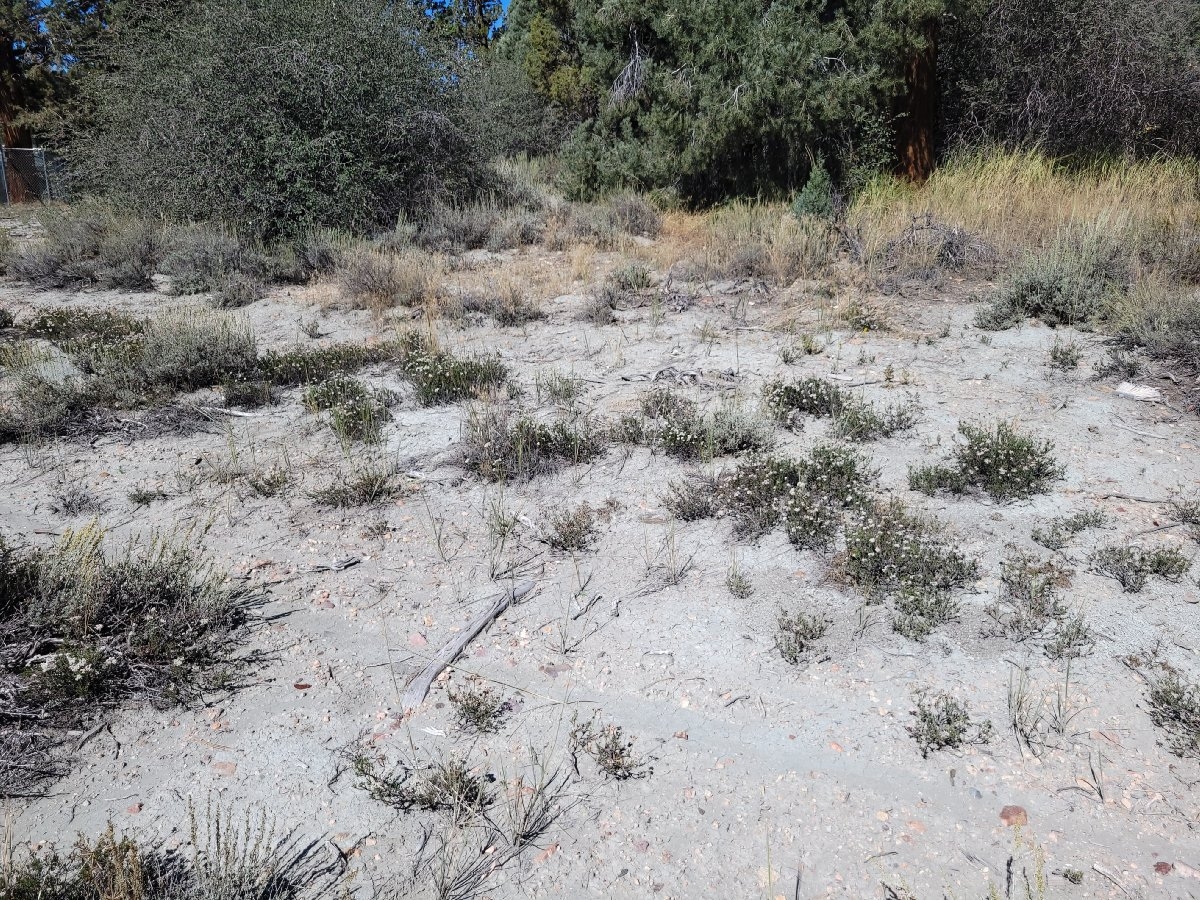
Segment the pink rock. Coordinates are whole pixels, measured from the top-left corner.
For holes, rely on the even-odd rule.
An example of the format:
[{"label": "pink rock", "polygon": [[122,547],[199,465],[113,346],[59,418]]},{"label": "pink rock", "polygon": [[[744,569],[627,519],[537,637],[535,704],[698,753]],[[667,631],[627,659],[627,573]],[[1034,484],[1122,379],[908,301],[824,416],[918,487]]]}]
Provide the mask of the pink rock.
[{"label": "pink rock", "polygon": [[999,816],[1002,822],[1007,826],[1024,826],[1028,824],[1028,816],[1026,811],[1023,807],[1015,805],[1007,805],[1001,809]]}]

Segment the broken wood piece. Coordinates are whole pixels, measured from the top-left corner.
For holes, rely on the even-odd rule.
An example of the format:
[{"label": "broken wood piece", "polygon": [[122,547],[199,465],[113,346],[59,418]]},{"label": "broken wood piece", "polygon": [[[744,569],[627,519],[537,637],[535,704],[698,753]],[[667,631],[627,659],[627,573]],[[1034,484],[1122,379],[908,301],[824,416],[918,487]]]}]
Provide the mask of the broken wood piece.
[{"label": "broken wood piece", "polygon": [[444,645],[421,672],[409,683],[402,699],[402,710],[407,713],[415,709],[423,702],[434,679],[463,652],[467,645],[514,602],[523,598],[534,590],[535,581],[523,581],[510,589],[493,596],[488,607]]}]

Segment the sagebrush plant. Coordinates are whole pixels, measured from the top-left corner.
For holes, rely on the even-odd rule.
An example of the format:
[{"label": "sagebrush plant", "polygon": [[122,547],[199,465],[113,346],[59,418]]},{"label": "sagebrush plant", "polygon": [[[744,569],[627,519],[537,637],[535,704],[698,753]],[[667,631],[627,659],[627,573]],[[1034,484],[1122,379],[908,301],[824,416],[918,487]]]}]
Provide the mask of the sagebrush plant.
[{"label": "sagebrush plant", "polygon": [[1049,353],[1049,360],[1052,367],[1065,371],[1077,369],[1082,356],[1082,351],[1074,341],[1062,342],[1057,337]]},{"label": "sagebrush plant", "polygon": [[1170,671],[1153,680],[1147,697],[1151,718],[1155,725],[1165,730],[1169,737],[1169,747],[1176,755],[1186,758],[1200,758],[1200,685],[1186,681],[1177,671]]},{"label": "sagebrush plant", "polygon": [[[256,339],[245,318],[200,307],[172,307],[146,320],[129,321],[123,317],[98,314],[38,316],[29,325],[59,344],[61,355],[28,341],[0,347],[0,361],[10,371],[9,391],[0,395],[0,439],[17,439],[61,433],[82,422],[92,410],[118,407],[133,408],[167,402],[179,393],[247,377],[257,366]],[[64,365],[63,354],[75,368]]]},{"label": "sagebrush plant", "polygon": [[931,494],[940,489],[962,494],[969,487],[980,488],[998,501],[1025,498],[1046,491],[1051,483],[1064,477],[1066,470],[1054,459],[1054,444],[1022,434],[1006,422],[1001,421],[991,426],[962,422],[958,428],[965,440],[954,452],[951,465],[919,466],[909,470],[909,484],[912,489]]},{"label": "sagebrush plant", "polygon": [[797,665],[813,650],[816,644],[826,633],[831,623],[829,619],[820,615],[798,610],[793,612],[780,611],[777,618],[776,646],[784,660],[790,664]]},{"label": "sagebrush plant", "polygon": [[916,741],[923,757],[928,757],[930,752],[945,749],[957,749],[966,744],[977,744],[989,742],[992,732],[992,722],[972,723],[966,704],[947,693],[928,694],[919,692],[915,697],[916,708],[912,713],[917,721],[906,729]]},{"label": "sagebrush plant", "polygon": [[1176,547],[1143,548],[1139,547],[1110,545],[1097,549],[1091,556],[1090,561],[1095,572],[1118,580],[1125,592],[1137,593],[1143,590],[1151,576],[1157,576],[1171,582],[1179,581],[1191,568],[1192,561]]},{"label": "sagebrush plant", "polygon": [[1026,318],[1038,318],[1048,326],[1085,324],[1104,314],[1117,296],[1128,286],[1127,259],[1110,235],[1105,222],[1101,221],[1088,226],[1063,229],[1051,246],[1039,253],[1029,255],[976,318],[976,326],[991,330],[1009,329]]},{"label": "sagebrush plant", "polygon": [[1045,644],[1044,649],[1047,656],[1057,660],[1072,660],[1088,655],[1094,647],[1095,639],[1091,629],[1082,615],[1076,614],[1060,620],[1055,630]]}]

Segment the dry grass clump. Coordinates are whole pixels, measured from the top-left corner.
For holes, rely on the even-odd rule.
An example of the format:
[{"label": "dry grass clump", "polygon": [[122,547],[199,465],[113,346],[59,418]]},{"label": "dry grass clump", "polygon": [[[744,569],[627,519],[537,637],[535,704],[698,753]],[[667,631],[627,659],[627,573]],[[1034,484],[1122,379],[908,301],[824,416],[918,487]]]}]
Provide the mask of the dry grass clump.
[{"label": "dry grass clump", "polygon": [[204,689],[227,679],[234,662],[232,643],[247,619],[247,596],[227,586],[191,545],[158,535],[114,553],[104,552],[105,531],[95,524],[67,533],[51,549],[18,551],[0,543],[0,677],[6,701],[0,724],[5,731],[34,729],[39,732],[74,727],[103,715],[110,706],[130,699],[172,704],[193,699]]},{"label": "dry grass clump", "polygon": [[564,465],[575,465],[591,461],[605,451],[607,442],[605,431],[589,418],[578,416],[546,422],[513,412],[506,404],[498,402],[482,402],[471,405],[464,424],[463,447],[463,465],[484,479],[491,481],[523,480],[553,471]]},{"label": "dry grass clump", "polygon": [[812,277],[822,272],[830,262],[837,244],[836,234],[827,223],[810,217],[798,221],[785,204],[769,204],[734,201],[702,217],[672,216],[665,234],[669,252],[677,259],[683,260],[674,267],[681,276],[704,280],[754,278],[778,284],[789,284],[801,277]]},{"label": "dry grass clump", "polygon": [[538,203],[528,206],[506,204],[491,199],[454,206],[439,205],[430,210],[412,230],[412,241],[425,250],[447,253],[461,253],[471,250],[485,249],[493,251],[512,249],[537,243],[545,232],[547,214]]},{"label": "dry grass clump", "polygon": [[434,259],[425,254],[413,252],[392,253],[369,249],[361,249],[345,257],[338,272],[338,280],[342,291],[354,307],[380,312],[397,307],[420,307],[432,298],[441,269]]},{"label": "dry grass clump", "polygon": [[909,488],[931,495],[939,491],[961,494],[971,487],[981,489],[995,499],[1004,500],[1023,498],[1046,491],[1051,483],[1064,477],[1064,468],[1053,459],[1053,442],[1037,440],[1022,434],[1004,421],[989,427],[964,422],[958,427],[966,442],[954,451],[952,465],[916,466],[909,471]]},{"label": "dry grass clump", "polygon": [[304,844],[276,834],[264,813],[252,822],[249,810],[241,822],[235,822],[232,811],[209,810],[203,824],[192,807],[189,851],[166,849],[160,842],[143,842],[129,835],[119,835],[112,824],[93,841],[81,834],[67,854],[54,850],[31,854],[15,861],[7,860],[0,872],[0,895],[9,900],[175,900],[187,896],[205,900],[312,900],[335,893],[341,873],[340,859],[315,842]]},{"label": "dry grass clump", "polygon": [[906,729],[916,741],[923,757],[927,758],[930,751],[946,749],[957,749],[966,744],[981,744],[989,741],[993,730],[990,720],[979,724],[972,723],[966,704],[943,692],[932,696],[919,692],[915,697],[916,709],[911,712],[917,721]]},{"label": "dry grass clump", "polygon": [[1114,241],[1137,255],[1157,245],[1161,256],[1185,257],[1189,241],[1187,222],[1195,223],[1200,204],[1196,161],[1183,159],[1122,160],[1100,161],[1082,166],[1051,158],[1037,151],[990,150],[961,155],[942,164],[922,186],[882,175],[856,194],[847,214],[847,225],[859,233],[868,257],[879,257],[881,250],[917,218],[930,215],[952,227],[960,227],[980,237],[1004,256],[1014,256],[1027,248],[1051,244],[1065,226],[1107,222]]},{"label": "dry grass clump", "polygon": [[313,491],[309,496],[320,505],[344,509],[376,504],[395,496],[398,491],[391,468],[368,459],[341,473],[330,483]]},{"label": "dry grass clump", "polygon": [[461,758],[452,756],[420,768],[403,764],[383,769],[363,752],[351,757],[352,767],[357,778],[356,785],[367,792],[371,798],[398,809],[447,810],[452,812],[455,821],[465,821],[476,816],[495,800],[484,777],[471,770]]},{"label": "dry grass clump", "polygon": [[545,318],[545,312],[537,301],[526,293],[515,283],[509,283],[499,288],[478,292],[465,292],[452,300],[451,314],[455,316],[471,313],[485,315],[493,319],[497,325],[504,327],[519,327],[534,321],[539,321]]},{"label": "dry grass clump", "polygon": [[1125,592],[1136,593],[1142,591],[1151,576],[1157,576],[1171,582],[1177,582],[1190,570],[1192,561],[1176,547],[1162,547],[1147,549],[1131,546],[1107,546],[1098,549],[1091,556],[1092,567],[1097,573],[1116,579]]}]

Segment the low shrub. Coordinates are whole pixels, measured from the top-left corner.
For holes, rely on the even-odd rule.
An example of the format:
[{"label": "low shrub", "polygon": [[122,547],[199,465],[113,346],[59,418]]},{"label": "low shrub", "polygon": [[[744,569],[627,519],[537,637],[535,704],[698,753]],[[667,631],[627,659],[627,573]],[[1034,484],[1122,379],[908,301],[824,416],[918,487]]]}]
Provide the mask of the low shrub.
[{"label": "low shrub", "polygon": [[421,306],[432,296],[436,268],[429,258],[413,252],[398,255],[371,250],[362,250],[348,256],[343,262],[338,274],[339,283],[343,293],[355,307],[368,309],[378,312],[399,306],[408,307]]},{"label": "low shrub", "polygon": [[1180,580],[1191,568],[1191,560],[1176,547],[1163,547],[1148,549],[1130,546],[1105,546],[1092,553],[1091,563],[1095,572],[1118,580],[1124,591],[1134,593],[1142,591],[1152,575],[1173,582]]},{"label": "low shrub", "polygon": [[216,681],[218,673],[235,665],[233,642],[248,618],[248,595],[229,587],[192,545],[161,536],[130,543],[114,554],[104,551],[105,531],[95,524],[67,533],[51,549],[16,551],[0,543],[0,665],[10,698],[0,717],[0,727],[38,730],[75,727],[102,714],[112,703],[143,699],[158,704],[187,703]]},{"label": "low shrub", "polygon": [[482,392],[502,386],[508,379],[507,367],[496,357],[459,358],[447,351],[438,350],[430,342],[412,332],[401,337],[399,345],[399,359],[402,372],[413,384],[418,402],[424,406],[443,405],[479,396]]},{"label": "low shrub", "polygon": [[1167,732],[1171,751],[1181,758],[1200,758],[1200,686],[1186,682],[1177,672],[1171,671],[1152,682],[1147,699],[1153,723]]},{"label": "low shrub", "polygon": [[916,719],[915,724],[908,727],[908,732],[915,739],[924,759],[928,757],[929,752],[944,749],[957,749],[966,744],[987,743],[990,739],[993,730],[990,721],[979,724],[973,724],[965,704],[945,692],[931,696],[920,692],[915,698],[916,708],[912,713]]},{"label": "low shrub", "polygon": [[463,465],[488,481],[526,479],[552,471],[563,465],[574,465],[591,461],[602,453],[606,446],[604,431],[585,417],[547,422],[541,422],[524,415],[514,415],[505,404],[482,402],[472,406],[468,413],[464,430]]},{"label": "low shrub", "polygon": [[801,663],[812,651],[817,643],[826,633],[831,622],[829,619],[801,611],[790,613],[781,611],[777,618],[776,646],[785,661],[794,665]]},{"label": "low shrub", "polygon": [[1050,483],[1064,477],[1064,468],[1053,459],[1053,442],[1037,440],[1021,434],[1004,421],[990,427],[961,422],[959,429],[966,443],[955,449],[952,466],[923,466],[910,469],[909,488],[931,494],[939,490],[961,493],[971,486],[981,489],[997,500],[1024,498],[1047,490]]}]

